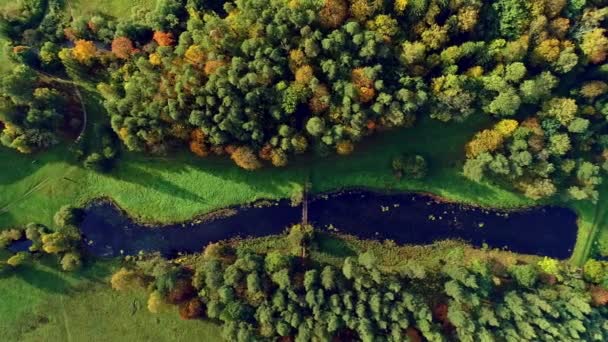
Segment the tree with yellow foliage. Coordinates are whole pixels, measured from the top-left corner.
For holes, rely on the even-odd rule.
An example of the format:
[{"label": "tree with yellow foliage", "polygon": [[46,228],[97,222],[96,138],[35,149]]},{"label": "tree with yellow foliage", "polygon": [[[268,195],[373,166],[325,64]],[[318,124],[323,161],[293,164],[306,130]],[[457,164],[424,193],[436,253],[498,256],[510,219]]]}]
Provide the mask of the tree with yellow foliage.
[{"label": "tree with yellow foliage", "polygon": [[395,12],[399,14],[399,15],[403,15],[405,11],[408,4],[408,0],[395,0],[394,4],[394,8]]},{"label": "tree with yellow foliage", "polygon": [[192,64],[198,66],[203,66],[205,62],[206,56],[202,48],[198,45],[192,45],[186,50],[185,57],[186,61],[187,61]]},{"label": "tree with yellow foliage", "polygon": [[145,285],[145,281],[144,277],[140,272],[133,270],[128,269],[123,267],[113,274],[110,281],[112,288],[117,291],[123,291],[132,290],[138,288],[143,288]]},{"label": "tree with yellow foliage", "polygon": [[504,137],[507,137],[511,135],[517,129],[519,125],[517,121],[516,120],[508,119],[504,119],[500,121],[495,125],[494,130]]},{"label": "tree with yellow foliage", "polygon": [[354,150],[354,146],[352,142],[348,140],[343,140],[338,142],[336,146],[336,150],[339,155],[351,155]]},{"label": "tree with yellow foliage", "polygon": [[73,57],[78,61],[83,64],[89,64],[96,55],[97,53],[97,49],[95,45],[92,41],[82,40],[76,40],[72,53]]},{"label": "tree with yellow foliage", "polygon": [[314,76],[314,72],[311,66],[309,65],[303,65],[296,70],[295,75],[295,82],[302,85],[309,85],[312,80]]},{"label": "tree with yellow foliage", "polygon": [[474,158],[480,154],[484,152],[491,152],[497,149],[502,146],[504,137],[503,135],[496,130],[492,129],[486,129],[476,134],[473,140],[470,141],[466,146],[466,154],[468,158]]},{"label": "tree with yellow foliage", "polygon": [[581,50],[585,53],[591,63],[596,64],[603,63],[601,62],[605,61],[608,54],[608,38],[606,35],[606,29],[602,28],[597,28],[583,35],[583,40],[580,46]]}]

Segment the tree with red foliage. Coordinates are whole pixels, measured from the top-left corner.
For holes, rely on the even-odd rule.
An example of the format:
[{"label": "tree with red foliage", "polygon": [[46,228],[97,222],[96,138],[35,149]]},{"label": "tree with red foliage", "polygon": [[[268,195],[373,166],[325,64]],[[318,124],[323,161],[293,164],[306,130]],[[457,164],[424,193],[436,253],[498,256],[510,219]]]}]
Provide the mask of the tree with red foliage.
[{"label": "tree with red foliage", "polygon": [[111,49],[114,54],[119,58],[124,59],[128,59],[133,52],[134,48],[133,42],[129,38],[125,37],[117,37],[112,42]]},{"label": "tree with red foliage", "polygon": [[189,279],[179,279],[175,284],[175,286],[169,292],[167,296],[167,301],[172,304],[179,304],[188,301],[196,295],[196,290]]},{"label": "tree with red foliage", "polygon": [[198,319],[202,317],[205,310],[202,302],[198,298],[194,298],[180,305],[179,310],[180,317],[185,320]]}]

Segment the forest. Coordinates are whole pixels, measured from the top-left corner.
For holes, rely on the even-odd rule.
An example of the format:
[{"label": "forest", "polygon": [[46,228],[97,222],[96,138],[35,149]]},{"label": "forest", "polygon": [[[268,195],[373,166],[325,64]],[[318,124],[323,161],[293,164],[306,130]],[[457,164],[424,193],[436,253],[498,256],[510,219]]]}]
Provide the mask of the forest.
[{"label": "forest", "polygon": [[203,253],[170,261],[153,254],[130,258],[111,278],[112,287],[119,292],[144,288],[150,294],[147,305],[150,312],[158,313],[172,306],[179,306],[179,315],[184,319],[211,319],[222,323],[222,336],[228,341],[273,340],[292,341],[424,341],[522,341],[602,341],[606,339],[608,291],[604,288],[608,273],[608,263],[592,260],[581,270],[550,258],[537,258],[536,262],[506,262],[486,256],[466,259],[463,247],[455,247],[425,263],[421,257],[414,257],[396,267],[384,266],[371,250],[330,263],[310,256],[318,250],[318,238],[313,227],[298,225],[291,228],[286,236],[276,238],[262,251],[254,251],[246,244],[223,242],[208,245]]},{"label": "forest", "polygon": [[[254,170],[268,163],[280,168],[301,153],[349,155],[364,137],[398,127],[412,127],[425,115],[445,123],[462,122],[472,115],[488,115],[495,123],[473,135],[462,149],[466,157],[462,173],[474,181],[489,180],[505,184],[534,200],[558,196],[578,200],[598,201],[598,187],[608,166],[608,137],[605,126],[608,107],[606,14],[605,1],[446,0],[324,0],[206,2],[171,0],[160,0],[154,10],[116,19],[100,15],[69,17],[60,11],[60,0],[24,0],[22,10],[3,15],[2,32],[11,39],[10,55],[18,64],[2,82],[1,143],[24,153],[37,152],[78,133],[84,119],[77,109],[78,98],[65,80],[94,79],[110,118],[113,139],[119,139],[127,150],[164,155],[187,148],[196,156],[227,155],[243,169]],[[103,171],[118,156],[113,142],[104,142],[104,149],[84,157],[92,167]]]}]

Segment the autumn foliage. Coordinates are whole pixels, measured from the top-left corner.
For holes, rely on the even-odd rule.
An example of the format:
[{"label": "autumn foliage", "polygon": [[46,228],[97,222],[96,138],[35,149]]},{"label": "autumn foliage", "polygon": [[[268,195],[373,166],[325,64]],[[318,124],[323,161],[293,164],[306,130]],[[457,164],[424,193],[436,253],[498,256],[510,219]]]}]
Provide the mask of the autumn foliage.
[{"label": "autumn foliage", "polygon": [[204,313],[205,309],[203,304],[198,298],[194,298],[180,305],[179,310],[179,314],[181,318],[187,320],[198,319],[202,317]]},{"label": "autumn foliage", "polygon": [[191,132],[190,139],[190,144],[189,144],[191,152],[195,154],[200,157],[204,157],[208,156],[209,152],[208,148],[205,143],[205,138],[204,134],[201,129],[197,129]]},{"label": "autumn foliage", "polygon": [[261,162],[258,159],[256,155],[251,148],[244,146],[240,146],[242,147],[237,147],[231,155],[232,160],[240,167],[246,170],[252,171],[261,168],[262,166]]},{"label": "autumn foliage", "polygon": [[174,286],[167,295],[167,302],[171,304],[177,304],[182,303],[190,299],[196,295],[196,289],[192,285],[191,281],[188,279],[180,279],[176,281]]},{"label": "autumn foliage", "polygon": [[129,38],[125,37],[118,37],[113,40],[111,47],[112,51],[118,58],[125,59],[129,58],[133,52],[134,48],[133,42]]},{"label": "autumn foliage", "polygon": [[324,4],[319,14],[319,20],[322,26],[326,28],[336,28],[344,22],[348,16],[348,12],[349,10],[347,2],[344,0],[325,0]]},{"label": "autumn foliage", "polygon": [[85,40],[77,40],[73,49],[72,53],[75,59],[82,63],[87,63],[91,61],[93,57],[96,57],[97,49],[94,42]]},{"label": "autumn foliage", "polygon": [[170,33],[159,31],[155,31],[153,35],[153,40],[157,42],[159,46],[172,46],[175,42],[174,37],[173,39],[173,34],[169,32]]}]

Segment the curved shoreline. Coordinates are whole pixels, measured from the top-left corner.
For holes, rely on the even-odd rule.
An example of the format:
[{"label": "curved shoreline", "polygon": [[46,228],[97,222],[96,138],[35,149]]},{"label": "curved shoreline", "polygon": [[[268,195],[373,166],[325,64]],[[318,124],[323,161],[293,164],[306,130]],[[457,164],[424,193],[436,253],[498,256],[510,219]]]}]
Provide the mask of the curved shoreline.
[{"label": "curved shoreline", "polygon": [[[505,248],[524,254],[546,255],[563,259],[570,256],[576,242],[577,230],[577,214],[569,209],[554,206],[530,207],[520,210],[499,210],[440,200],[435,196],[418,193],[397,193],[391,194],[360,190],[345,190],[315,196],[308,201],[310,222],[318,229],[349,234],[361,239],[392,240],[400,244],[423,245],[446,239],[460,239],[478,247],[488,245],[493,248]],[[268,201],[263,200],[241,206],[234,206],[179,223],[155,225],[149,222],[143,224],[135,220],[113,202],[107,200],[90,203],[85,209],[86,214],[81,229],[93,254],[115,256],[125,254],[136,254],[140,251],[159,251],[166,255],[199,251],[208,243],[239,237],[261,237],[283,233],[285,229],[301,220],[301,208],[293,206],[289,200]]]},{"label": "curved shoreline", "polygon": [[[181,220],[169,221],[157,221],[145,219],[138,215],[134,215],[128,210],[124,208],[115,200],[110,196],[101,196],[85,201],[81,207],[86,208],[99,203],[108,203],[115,207],[125,216],[134,222],[141,225],[156,229],[154,226],[167,226],[187,224],[194,222],[203,222],[220,217],[224,217],[223,212],[259,206],[271,206],[283,201],[290,201],[290,198],[282,198],[276,199],[262,198],[249,202],[231,205],[193,215],[189,218]],[[338,190],[326,191],[312,194],[310,201],[328,196],[354,192],[366,192],[378,195],[420,195],[429,197],[440,203],[493,211],[514,212],[520,212],[550,207],[555,208],[566,208],[577,212],[577,216],[580,215],[575,208],[560,206],[556,203],[536,204],[528,206],[500,207],[493,207],[454,200],[426,191],[379,190],[371,187],[349,187]]]}]

